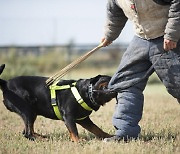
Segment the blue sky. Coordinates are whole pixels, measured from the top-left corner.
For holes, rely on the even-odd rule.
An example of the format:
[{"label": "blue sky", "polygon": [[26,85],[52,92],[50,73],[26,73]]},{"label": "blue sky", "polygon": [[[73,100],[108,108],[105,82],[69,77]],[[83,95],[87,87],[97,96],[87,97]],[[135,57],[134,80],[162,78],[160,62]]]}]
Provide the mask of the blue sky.
[{"label": "blue sky", "polygon": [[[58,0],[0,0],[0,45],[39,45],[66,44],[72,41],[77,44],[99,43],[103,35],[104,26],[106,15],[106,6],[107,0],[92,0],[88,1],[84,0],[70,0],[66,1]],[[132,38],[133,34],[133,30],[132,25],[128,23],[123,31],[121,35],[116,41],[119,42],[129,42]]]}]

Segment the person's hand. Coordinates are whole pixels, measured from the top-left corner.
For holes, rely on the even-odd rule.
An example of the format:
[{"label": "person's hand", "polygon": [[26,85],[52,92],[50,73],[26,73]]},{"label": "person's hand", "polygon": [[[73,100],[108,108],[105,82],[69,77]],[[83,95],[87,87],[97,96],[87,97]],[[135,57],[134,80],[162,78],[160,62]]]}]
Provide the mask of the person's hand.
[{"label": "person's hand", "polygon": [[103,46],[104,47],[105,47],[111,44],[112,42],[113,41],[109,41],[104,38],[102,38],[101,43]]},{"label": "person's hand", "polygon": [[168,51],[177,47],[177,42],[171,40],[165,39],[164,38],[164,42],[163,47],[165,51]]}]

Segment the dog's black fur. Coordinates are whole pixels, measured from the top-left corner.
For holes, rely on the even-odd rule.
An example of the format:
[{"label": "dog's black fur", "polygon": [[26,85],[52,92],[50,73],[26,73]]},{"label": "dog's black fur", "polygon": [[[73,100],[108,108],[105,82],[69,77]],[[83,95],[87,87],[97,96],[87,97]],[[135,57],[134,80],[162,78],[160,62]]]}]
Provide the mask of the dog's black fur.
[{"label": "dog's black fur", "polygon": [[[29,76],[18,76],[7,81],[0,79],[0,86],[2,90],[4,99],[3,101],[6,108],[12,112],[14,112],[21,116],[25,124],[25,128],[23,132],[24,136],[29,139],[33,140],[40,135],[34,132],[34,123],[36,119],[37,115],[41,115],[47,118],[58,120],[54,112],[53,108],[51,104],[50,92],[49,88],[46,84],[47,77]],[[84,128],[93,133],[98,137],[101,138],[109,137],[110,135],[104,132],[91,121],[89,117],[92,112],[86,110],[79,105],[73,95],[70,89],[64,89],[66,90],[57,91],[56,97],[61,114],[66,125],[69,131],[71,139],[74,141],[79,141],[78,131],[76,125],[76,123],[80,124]],[[86,102],[89,107],[96,111],[98,110],[100,106],[111,100],[112,98],[116,97],[116,93],[112,92],[107,89],[108,82],[110,81],[110,76],[103,76],[99,75],[95,77],[90,79],[82,79],[75,81],[76,80],[64,80],[60,81],[57,85],[63,85],[72,84],[73,82],[77,82],[76,87],[84,101]],[[89,84],[93,84],[93,98],[98,105],[94,105],[89,98],[88,89]],[[0,75],[3,71],[5,65],[0,65]],[[88,116],[83,120],[75,120],[85,116]]]}]

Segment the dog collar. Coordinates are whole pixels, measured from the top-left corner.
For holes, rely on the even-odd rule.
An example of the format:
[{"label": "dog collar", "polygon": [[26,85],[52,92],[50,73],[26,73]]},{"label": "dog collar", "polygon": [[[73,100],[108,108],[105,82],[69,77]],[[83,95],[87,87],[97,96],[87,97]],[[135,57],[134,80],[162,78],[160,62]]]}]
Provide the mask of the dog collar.
[{"label": "dog collar", "polygon": [[[63,120],[63,119],[59,110],[56,100],[56,90],[71,89],[71,91],[73,94],[76,100],[85,110],[92,111],[93,109],[86,104],[80,95],[76,87],[75,88],[76,83],[77,82],[73,83],[71,84],[73,85],[66,85],[58,86],[55,84],[54,84],[50,86],[49,86],[51,97],[51,103],[53,107],[55,113],[58,119]],[[87,117],[89,117],[87,116],[82,118],[76,119],[78,120],[82,120],[86,118]]]},{"label": "dog collar", "polygon": [[101,106],[94,100],[93,93],[93,88],[92,84],[89,84],[88,88],[88,92],[89,98],[92,103],[94,106],[99,106],[97,107]]}]

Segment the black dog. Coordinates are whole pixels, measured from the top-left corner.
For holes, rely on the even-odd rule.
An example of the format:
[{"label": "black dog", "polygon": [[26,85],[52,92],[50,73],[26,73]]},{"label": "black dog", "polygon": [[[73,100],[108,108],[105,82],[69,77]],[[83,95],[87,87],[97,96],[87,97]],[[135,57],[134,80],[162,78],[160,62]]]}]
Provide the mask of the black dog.
[{"label": "black dog", "polygon": [[[56,85],[60,86],[65,85],[70,87],[65,88],[61,90],[57,90],[55,94],[56,98],[52,98],[50,90],[46,83],[47,77],[29,76],[19,76],[14,78],[7,81],[0,79],[0,86],[3,92],[4,103],[7,109],[11,111],[16,113],[21,116],[25,124],[25,128],[23,132],[24,136],[29,139],[33,140],[40,134],[34,133],[34,123],[36,119],[37,115],[41,115],[47,118],[58,120],[59,119],[53,109],[54,102],[57,102],[57,108],[59,109],[62,119],[67,127],[69,131],[71,139],[76,142],[79,140],[77,126],[76,128],[76,123],[80,124],[83,127],[94,134],[99,138],[109,137],[110,135],[104,132],[98,127],[90,120],[89,116],[93,110],[97,111],[100,107],[113,98],[116,97],[116,93],[108,90],[107,86],[110,80],[110,76],[103,76],[99,75],[91,79],[69,80],[62,80]],[[79,92],[80,102],[76,99],[72,92],[71,87],[75,88]],[[0,75],[3,71],[5,65],[0,65]],[[84,106],[88,106],[87,110]]]}]

